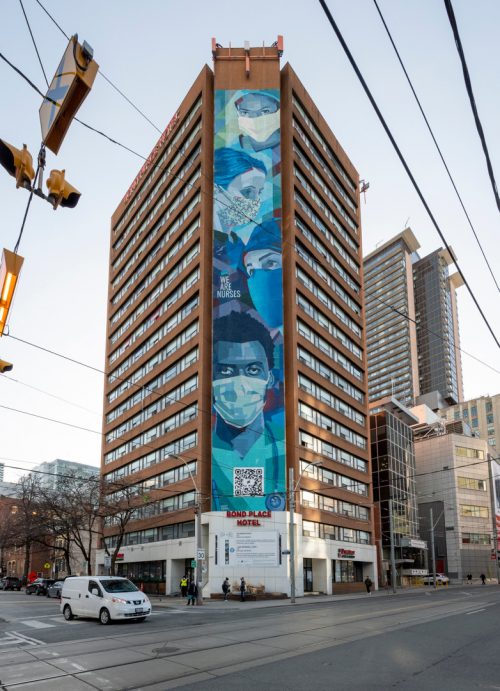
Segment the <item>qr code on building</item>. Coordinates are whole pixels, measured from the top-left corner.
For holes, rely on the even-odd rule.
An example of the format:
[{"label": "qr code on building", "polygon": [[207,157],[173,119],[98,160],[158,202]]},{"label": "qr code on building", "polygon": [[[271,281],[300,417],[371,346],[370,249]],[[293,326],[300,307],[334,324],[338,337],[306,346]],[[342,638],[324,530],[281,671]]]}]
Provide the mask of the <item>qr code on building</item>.
[{"label": "qr code on building", "polygon": [[264,468],[237,467],[233,469],[233,476],[234,496],[262,496],[264,493]]}]

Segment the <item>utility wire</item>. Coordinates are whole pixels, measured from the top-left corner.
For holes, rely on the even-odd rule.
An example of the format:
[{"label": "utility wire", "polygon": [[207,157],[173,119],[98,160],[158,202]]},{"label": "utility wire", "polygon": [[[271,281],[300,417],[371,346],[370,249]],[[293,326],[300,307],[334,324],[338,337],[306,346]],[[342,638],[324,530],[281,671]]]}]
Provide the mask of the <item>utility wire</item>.
[{"label": "utility wire", "polygon": [[488,173],[499,212],[500,210],[500,199],[496,182],[482,125],[479,116],[466,60],[462,45],[454,12],[451,0],[444,0],[444,2],[448,17],[453,33],[463,72],[466,89],[468,94],[476,126],[481,142],[486,161]]},{"label": "utility wire", "polygon": [[[33,198],[34,192],[34,187],[30,188],[30,193],[25,211],[18,238],[16,243],[14,247],[14,254],[18,254],[17,253],[24,230],[25,225],[30,207]],[[36,180],[38,175],[39,169],[39,162],[36,169],[35,180]]]},{"label": "utility wire", "polygon": [[24,8],[22,0],[19,0],[28,28],[32,41],[34,45],[37,56],[44,76],[47,87],[49,87],[49,83],[44,69],[37,45],[35,41],[27,15]]},{"label": "utility wire", "polygon": [[6,374],[4,374],[3,379],[26,387],[34,391],[38,392],[67,404],[73,406],[91,414],[101,417],[103,412],[98,412],[85,407],[79,404],[74,402],[51,393],[43,389],[33,386]]},{"label": "utility wire", "polygon": [[[16,72],[45,100],[53,104],[57,107],[59,107],[59,103],[51,98],[40,90],[23,72],[12,63],[0,52],[0,58],[2,59]],[[130,148],[119,142],[103,132],[85,123],[77,118],[73,118],[75,120],[89,129],[95,132],[117,145],[137,156],[143,160],[146,160],[146,157],[138,153]]]},{"label": "utility wire", "polygon": [[500,287],[493,272],[476,232],[456,185],[435,136],[415,90],[389,29],[378,4],[377,0],[373,0],[375,6],[392,45],[405,76],[432,138],[458,199],[486,263],[498,291],[500,292]]},{"label": "utility wire", "polygon": [[[327,18],[341,45],[365,92],[396,152],[426,211],[431,221],[450,255],[454,258],[454,254],[448,244],[435,218],[399,147],[378,106],[360,70],[345,41],[343,36],[336,23],[327,5],[325,0],[318,0],[324,11]],[[469,293],[482,317],[496,344],[500,349],[500,342],[496,336],[476,297],[462,271],[457,260],[454,259],[457,270],[465,284]]]},{"label": "utility wire", "polygon": [[[107,77],[100,69],[98,73],[136,110],[155,130],[157,130],[161,135],[162,130],[141,110]],[[38,4],[43,10],[63,35],[69,40],[69,37],[64,31],[54,18],[48,11],[40,1],[41,0],[35,0]]]},{"label": "utility wire", "polygon": [[54,18],[43,5],[40,1],[41,0],[35,0],[38,4],[56,26],[59,30],[66,38],[69,41],[70,38],[64,31]]}]

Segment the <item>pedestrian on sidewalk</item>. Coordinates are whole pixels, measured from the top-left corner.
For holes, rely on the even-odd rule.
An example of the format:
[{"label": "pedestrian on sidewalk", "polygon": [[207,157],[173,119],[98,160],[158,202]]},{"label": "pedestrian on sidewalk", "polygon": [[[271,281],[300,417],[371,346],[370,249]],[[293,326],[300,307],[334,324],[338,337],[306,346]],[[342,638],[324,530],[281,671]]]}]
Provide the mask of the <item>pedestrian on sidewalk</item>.
[{"label": "pedestrian on sidewalk", "polygon": [[467,582],[469,585],[472,584],[472,575],[473,574],[469,573],[467,575]]},{"label": "pedestrian on sidewalk", "polygon": [[188,587],[187,592],[187,605],[189,606],[190,602],[193,606],[195,606],[197,597],[198,595],[198,588],[196,584],[193,580],[191,580]]},{"label": "pedestrian on sidewalk", "polygon": [[245,597],[246,583],[244,577],[241,577],[240,582],[240,600],[241,602],[245,601]]},{"label": "pedestrian on sidewalk", "polygon": [[368,595],[371,595],[371,592],[372,582],[368,575],[364,582],[367,592]]},{"label": "pedestrian on sidewalk", "polygon": [[486,577],[484,573],[483,572],[480,576],[481,582],[482,580],[482,585],[485,585],[486,579]]},{"label": "pedestrian on sidewalk", "polygon": [[188,579],[186,574],[185,576],[181,578],[180,583],[181,594],[182,598],[187,596],[188,588]]},{"label": "pedestrian on sidewalk", "polygon": [[222,590],[224,594],[224,601],[228,601],[228,596],[230,592],[230,586],[229,579],[226,577],[222,585]]}]

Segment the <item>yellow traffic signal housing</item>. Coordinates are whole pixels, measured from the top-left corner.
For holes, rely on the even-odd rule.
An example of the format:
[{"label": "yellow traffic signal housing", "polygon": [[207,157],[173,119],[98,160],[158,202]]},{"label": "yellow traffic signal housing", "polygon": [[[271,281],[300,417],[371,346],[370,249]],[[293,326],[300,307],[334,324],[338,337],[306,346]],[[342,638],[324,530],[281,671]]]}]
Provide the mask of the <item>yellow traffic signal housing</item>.
[{"label": "yellow traffic signal housing", "polygon": [[1,359],[0,360],[0,373],[4,373],[12,370],[13,368],[13,364],[8,362]]},{"label": "yellow traffic signal housing", "polygon": [[33,166],[33,159],[24,143],[23,148],[19,149],[10,144],[5,141],[0,139],[0,163],[12,176],[16,178],[16,187],[19,188],[21,186],[27,189],[31,189],[31,184],[35,177],[35,172]]},{"label": "yellow traffic signal housing", "polygon": [[50,203],[52,203],[54,210],[59,206],[65,207],[74,208],[77,204],[81,195],[76,188],[75,188],[65,180],[65,170],[52,170],[46,182],[46,184],[49,190],[48,199]]},{"label": "yellow traffic signal housing", "polygon": [[68,129],[79,108],[91,89],[99,66],[93,59],[93,50],[84,40],[83,45],[79,44],[77,34],[71,38],[47,92],[39,111],[43,143],[54,153],[57,154]]},{"label": "yellow traffic signal housing", "polygon": [[4,335],[3,334],[20,271],[24,261],[24,258],[4,248],[0,267],[0,336]]}]

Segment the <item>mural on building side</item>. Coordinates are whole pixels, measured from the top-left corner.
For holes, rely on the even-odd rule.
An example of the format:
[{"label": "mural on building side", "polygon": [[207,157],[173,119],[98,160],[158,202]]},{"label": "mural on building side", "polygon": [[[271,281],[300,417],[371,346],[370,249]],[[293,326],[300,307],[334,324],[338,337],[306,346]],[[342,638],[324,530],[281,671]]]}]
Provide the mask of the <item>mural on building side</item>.
[{"label": "mural on building side", "polygon": [[212,510],[285,510],[285,449],[281,197],[280,98],[278,89],[256,90],[215,90],[213,249],[212,405]]}]

